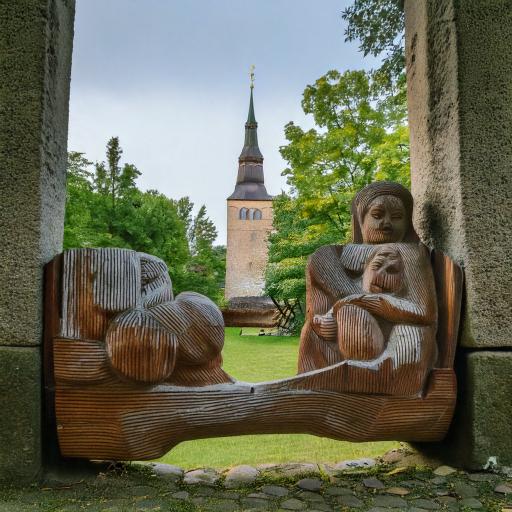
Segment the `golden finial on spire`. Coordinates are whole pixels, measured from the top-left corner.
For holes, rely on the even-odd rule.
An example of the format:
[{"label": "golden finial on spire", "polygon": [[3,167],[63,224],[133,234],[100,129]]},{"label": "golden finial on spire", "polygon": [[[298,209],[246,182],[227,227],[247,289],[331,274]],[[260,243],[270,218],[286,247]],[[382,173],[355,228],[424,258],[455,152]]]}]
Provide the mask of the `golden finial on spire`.
[{"label": "golden finial on spire", "polygon": [[250,78],[250,88],[253,89],[254,87],[255,73],[254,75],[255,66],[253,63],[250,67],[250,74],[249,72]]}]

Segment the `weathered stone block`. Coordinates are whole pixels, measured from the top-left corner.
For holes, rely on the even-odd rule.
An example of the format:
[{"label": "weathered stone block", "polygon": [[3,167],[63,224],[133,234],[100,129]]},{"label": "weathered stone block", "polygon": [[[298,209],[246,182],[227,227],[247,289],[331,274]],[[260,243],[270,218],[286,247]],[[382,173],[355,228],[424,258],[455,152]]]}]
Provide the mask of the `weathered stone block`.
[{"label": "weathered stone block", "polygon": [[466,281],[466,303],[461,342],[463,346],[484,348],[512,346],[512,292],[508,276],[512,267],[512,151],[512,80],[512,5],[505,1],[483,2],[479,0],[406,0],[406,52],[409,114],[410,118],[412,192],[416,203],[415,224],[423,240],[447,253],[464,266]]},{"label": "weathered stone block", "polygon": [[0,417],[0,481],[11,481],[16,482],[33,480],[37,477],[41,466],[41,365],[40,350],[36,348],[0,347],[0,409],[2,413]]},{"label": "weathered stone block", "polygon": [[488,463],[492,466],[494,458],[499,466],[512,466],[512,351],[489,351],[480,350],[459,354],[456,365],[459,387],[459,396],[454,419],[447,437],[442,443],[430,444],[416,444],[415,446],[427,454],[445,461],[454,466],[472,469],[481,469]]},{"label": "weathered stone block", "polygon": [[42,266],[61,250],[63,231],[69,90],[74,10],[74,0],[26,0],[22,2],[0,0],[0,240],[0,344],[37,345],[41,342]]},{"label": "weathered stone block", "polygon": [[468,450],[467,466],[476,468],[484,466],[491,458],[495,457],[499,465],[512,466],[512,351],[508,352],[474,351],[466,356],[466,364],[461,364],[465,374],[461,380],[461,391],[462,399],[458,408],[459,413],[464,422],[460,430],[466,435]]}]

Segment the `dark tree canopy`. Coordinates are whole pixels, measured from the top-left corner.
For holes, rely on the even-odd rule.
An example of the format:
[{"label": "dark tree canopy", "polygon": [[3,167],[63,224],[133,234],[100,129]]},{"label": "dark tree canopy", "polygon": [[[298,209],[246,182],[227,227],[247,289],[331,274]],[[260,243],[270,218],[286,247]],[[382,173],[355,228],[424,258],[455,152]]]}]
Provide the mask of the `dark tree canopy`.
[{"label": "dark tree canopy", "polygon": [[353,4],[342,12],[342,17],[348,24],[345,33],[347,41],[359,41],[360,49],[365,56],[370,55],[383,58],[381,68],[376,72],[381,81],[390,84],[403,73],[405,64],[404,49],[404,25],[403,0],[354,0]]}]

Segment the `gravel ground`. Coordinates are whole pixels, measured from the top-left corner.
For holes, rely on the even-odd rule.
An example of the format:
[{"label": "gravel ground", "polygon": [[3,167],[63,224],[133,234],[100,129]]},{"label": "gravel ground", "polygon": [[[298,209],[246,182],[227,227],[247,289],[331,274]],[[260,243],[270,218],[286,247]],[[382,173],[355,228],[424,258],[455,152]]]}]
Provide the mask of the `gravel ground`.
[{"label": "gravel ground", "polygon": [[344,461],[335,465],[299,464],[240,466],[223,471],[205,468],[184,472],[180,468],[164,464],[91,465],[69,468],[47,474],[42,483],[26,487],[5,487],[0,490],[0,511],[106,511],[110,512],[133,511],[218,511],[223,512],[246,511],[367,511],[380,512],[406,510],[413,512],[436,510],[470,511],[474,510],[512,512],[512,477],[502,473],[483,472],[469,473],[445,466],[437,467],[408,466],[397,456],[389,456],[393,463],[363,459],[356,461]]}]

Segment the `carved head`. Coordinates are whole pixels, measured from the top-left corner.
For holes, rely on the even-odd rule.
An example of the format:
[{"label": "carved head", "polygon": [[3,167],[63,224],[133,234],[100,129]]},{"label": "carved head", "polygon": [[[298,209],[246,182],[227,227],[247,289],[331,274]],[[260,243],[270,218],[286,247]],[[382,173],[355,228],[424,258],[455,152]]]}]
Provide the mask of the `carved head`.
[{"label": "carved head", "polygon": [[419,239],[412,225],[412,216],[413,200],[409,191],[400,184],[391,182],[376,182],[367,186],[356,195],[352,204],[353,228],[353,239],[354,243],[376,244],[419,241]]},{"label": "carved head", "polygon": [[402,257],[398,250],[390,244],[381,246],[372,254],[364,270],[362,287],[365,292],[370,293],[398,293],[402,288],[404,284],[404,266]]}]

